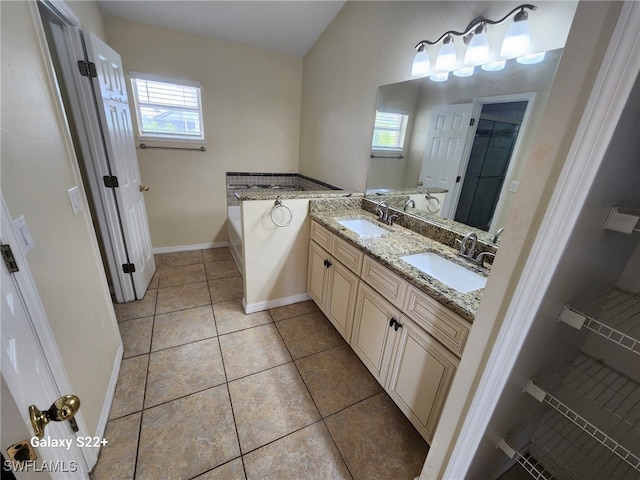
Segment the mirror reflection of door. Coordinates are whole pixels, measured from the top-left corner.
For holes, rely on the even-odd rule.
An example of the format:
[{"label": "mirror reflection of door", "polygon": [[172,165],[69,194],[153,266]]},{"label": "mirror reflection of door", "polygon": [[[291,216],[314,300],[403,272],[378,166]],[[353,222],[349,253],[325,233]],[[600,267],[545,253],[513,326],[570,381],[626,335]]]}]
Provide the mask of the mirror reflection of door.
[{"label": "mirror reflection of door", "polygon": [[492,220],[512,155],[514,147],[527,106],[527,100],[518,102],[496,103],[483,105],[469,159],[455,215],[454,220],[483,230],[488,231]]}]

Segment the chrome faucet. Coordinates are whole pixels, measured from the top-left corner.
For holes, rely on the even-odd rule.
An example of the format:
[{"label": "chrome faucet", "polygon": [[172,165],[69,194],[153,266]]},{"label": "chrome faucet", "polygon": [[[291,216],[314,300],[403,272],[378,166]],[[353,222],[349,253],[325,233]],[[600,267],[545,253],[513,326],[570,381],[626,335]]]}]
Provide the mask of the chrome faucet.
[{"label": "chrome faucet", "polygon": [[[488,252],[480,252],[476,257],[475,252],[477,244],[477,234],[474,232],[469,232],[464,236],[462,240],[456,238],[456,242],[460,243],[460,249],[457,255],[475,264],[482,266],[483,262],[485,256],[496,256],[492,253]],[[470,239],[472,242],[470,247],[466,247]]]},{"label": "chrome faucet", "polygon": [[[456,241],[460,243],[460,249],[457,255],[470,260],[474,259],[475,250],[477,243],[477,234],[474,232],[469,232],[464,236],[462,240],[456,239]],[[472,240],[471,246],[467,249],[467,244],[469,240]]]},{"label": "chrome faucet", "polygon": [[409,199],[404,205],[404,211],[407,211],[408,206],[411,204],[412,206],[412,208],[416,208],[415,201],[413,199]]},{"label": "chrome faucet", "polygon": [[[388,225],[392,225],[395,220],[396,220],[398,216],[389,214],[389,205],[383,201],[377,204],[376,213],[378,216],[379,220],[387,224]],[[383,207],[384,205],[384,211]]]},{"label": "chrome faucet", "polygon": [[498,229],[493,238],[493,239],[492,243],[496,244],[498,241],[500,236],[503,232],[504,231],[504,227],[503,227],[499,229]]}]

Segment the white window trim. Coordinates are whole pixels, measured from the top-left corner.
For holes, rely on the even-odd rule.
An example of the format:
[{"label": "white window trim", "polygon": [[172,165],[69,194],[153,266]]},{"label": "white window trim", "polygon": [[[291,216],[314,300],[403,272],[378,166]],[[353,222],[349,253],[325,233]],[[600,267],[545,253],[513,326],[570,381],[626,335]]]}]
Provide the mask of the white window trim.
[{"label": "white window trim", "polygon": [[[179,78],[172,78],[143,72],[129,71],[130,83],[135,106],[132,113],[136,118],[135,126],[137,133],[136,137],[138,141],[139,146],[144,145],[148,147],[177,148],[188,148],[199,149],[207,146],[204,129],[203,106],[201,92],[202,86],[200,82]],[[199,92],[200,119],[202,130],[202,137],[196,137],[190,138],[186,136],[177,136],[174,138],[169,135],[163,134],[142,134],[141,131],[136,94],[133,79],[139,79],[186,86],[198,88]]]},{"label": "white window trim", "polygon": [[[409,137],[409,124],[411,112],[401,111],[396,111],[394,112],[379,112],[382,113],[394,113],[399,115],[403,115],[407,116],[407,124],[405,128],[405,136],[404,141],[402,147],[387,147],[371,146],[371,154],[395,154],[404,156],[407,148],[407,141]],[[375,117],[374,119],[374,135],[375,133]],[[380,111],[376,111],[376,119],[377,117],[377,113]]]}]

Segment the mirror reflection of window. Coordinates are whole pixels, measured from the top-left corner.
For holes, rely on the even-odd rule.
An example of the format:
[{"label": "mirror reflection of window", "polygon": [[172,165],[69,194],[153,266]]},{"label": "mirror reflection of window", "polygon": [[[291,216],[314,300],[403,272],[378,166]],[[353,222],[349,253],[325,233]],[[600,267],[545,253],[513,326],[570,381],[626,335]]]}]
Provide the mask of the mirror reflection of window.
[{"label": "mirror reflection of window", "polygon": [[372,150],[390,151],[399,152],[403,151],[409,116],[406,114],[383,112],[377,111],[376,114],[372,144]]}]

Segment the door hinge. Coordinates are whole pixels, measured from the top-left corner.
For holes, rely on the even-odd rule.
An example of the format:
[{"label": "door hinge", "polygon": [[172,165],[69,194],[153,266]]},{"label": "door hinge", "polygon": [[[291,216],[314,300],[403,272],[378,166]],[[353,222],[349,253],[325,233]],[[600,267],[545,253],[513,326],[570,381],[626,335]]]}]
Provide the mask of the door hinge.
[{"label": "door hinge", "polygon": [[135,264],[131,263],[127,263],[129,264],[123,264],[122,266],[123,272],[127,274],[129,273],[133,273],[136,271],[135,266]]},{"label": "door hinge", "polygon": [[81,75],[87,77],[97,77],[97,72],[96,68],[95,63],[82,60],[78,60],[78,67]]},{"label": "door hinge", "polygon": [[105,187],[112,188],[120,187],[119,186],[118,180],[116,176],[108,175],[107,175],[103,177],[103,179]]},{"label": "door hinge", "polygon": [[3,259],[10,273],[14,273],[19,271],[17,264],[10,245],[6,244],[2,244],[0,247]]},{"label": "door hinge", "polygon": [[456,179],[455,183],[459,183],[461,179],[461,176],[457,176]]},{"label": "door hinge", "polygon": [[470,126],[473,126],[475,124],[475,120],[476,119],[472,118],[470,120]]}]

